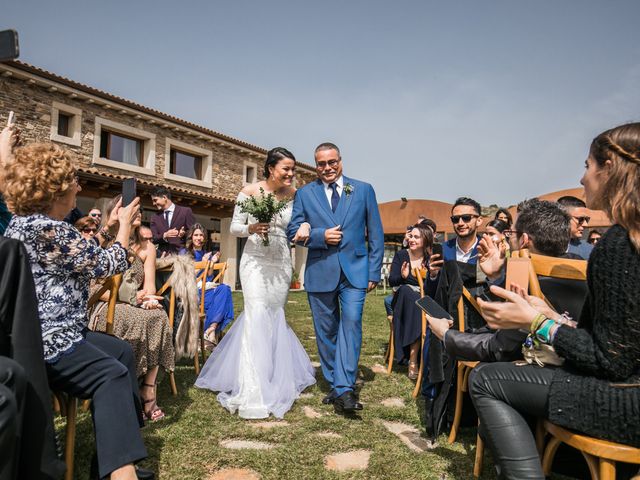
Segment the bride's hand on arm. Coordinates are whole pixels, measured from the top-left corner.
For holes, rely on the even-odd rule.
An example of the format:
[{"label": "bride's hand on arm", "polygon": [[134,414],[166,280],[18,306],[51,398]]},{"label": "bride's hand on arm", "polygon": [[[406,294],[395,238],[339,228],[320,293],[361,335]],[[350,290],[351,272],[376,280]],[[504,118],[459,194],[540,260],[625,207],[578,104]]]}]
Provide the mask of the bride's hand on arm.
[{"label": "bride's hand on arm", "polygon": [[305,222],[300,225],[293,239],[293,243],[303,242],[305,246],[310,237],[310,223]]}]

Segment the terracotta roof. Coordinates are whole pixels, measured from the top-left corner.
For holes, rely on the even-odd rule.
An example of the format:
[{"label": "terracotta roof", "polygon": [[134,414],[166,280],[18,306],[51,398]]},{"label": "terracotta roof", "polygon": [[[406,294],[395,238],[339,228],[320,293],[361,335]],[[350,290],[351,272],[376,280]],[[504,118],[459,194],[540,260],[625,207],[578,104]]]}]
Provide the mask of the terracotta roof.
[{"label": "terracotta roof", "polygon": [[[252,150],[258,153],[266,154],[267,149],[249,143],[221,133],[157,110],[153,109],[132,101],[75,81],[21,61],[14,60],[5,62],[5,64],[26,72],[43,77],[75,89],[80,90],[98,97],[138,110],[192,129],[207,135],[213,136],[230,143]],[[315,167],[301,162],[296,163],[301,166],[315,172]]]},{"label": "terracotta roof", "polygon": [[[234,199],[229,198],[206,193],[197,190],[169,185],[164,185],[171,191],[181,195],[200,198],[221,204],[232,205],[236,202]],[[100,181],[116,180],[118,184],[125,178],[129,178],[133,175],[122,175],[109,172],[104,170],[91,167],[78,167],[81,178]],[[154,187],[159,185],[158,180],[149,180],[136,176],[137,183],[145,186]]]}]

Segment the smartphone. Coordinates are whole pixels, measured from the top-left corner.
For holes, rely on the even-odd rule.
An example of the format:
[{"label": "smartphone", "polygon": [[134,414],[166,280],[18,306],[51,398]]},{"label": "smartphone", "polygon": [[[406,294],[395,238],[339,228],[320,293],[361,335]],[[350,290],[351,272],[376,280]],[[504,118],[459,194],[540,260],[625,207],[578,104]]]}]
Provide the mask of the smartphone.
[{"label": "smartphone", "polygon": [[505,286],[506,290],[510,290],[511,285],[516,284],[523,288],[526,291],[528,291],[529,283],[529,275],[530,259],[526,258],[509,258],[507,262],[507,266]]},{"label": "smartphone", "polygon": [[434,299],[429,296],[424,296],[415,302],[417,306],[421,309],[428,315],[435,318],[443,318],[447,319],[452,320],[452,318],[448,312],[437,303]]},{"label": "smartphone", "polygon": [[137,196],[136,191],[136,178],[127,178],[123,181],[122,188],[122,207],[125,207],[131,203]]},{"label": "smartphone", "polygon": [[440,258],[438,259],[443,259],[443,248],[441,243],[434,243],[432,247],[432,255],[440,255]]},{"label": "smartphone", "polygon": [[10,111],[8,116],[7,125],[9,127],[15,124],[15,115],[14,111]]},{"label": "smartphone", "polygon": [[9,60],[13,60],[19,57],[19,51],[18,32],[12,29],[0,31],[0,62],[4,62]]}]

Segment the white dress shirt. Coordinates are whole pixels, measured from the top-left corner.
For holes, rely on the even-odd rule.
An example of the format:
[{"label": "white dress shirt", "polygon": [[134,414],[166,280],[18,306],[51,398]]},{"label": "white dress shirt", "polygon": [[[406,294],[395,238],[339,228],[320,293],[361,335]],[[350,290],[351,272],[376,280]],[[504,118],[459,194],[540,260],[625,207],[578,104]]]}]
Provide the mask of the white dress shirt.
[{"label": "white dress shirt", "polygon": [[[329,206],[331,207],[331,199],[333,192],[332,188],[331,188],[329,183],[323,181],[325,193],[328,201]],[[334,180],[336,181],[330,183],[336,183],[337,187],[336,190],[339,196],[341,196],[343,189],[343,184],[344,182],[342,174],[338,179]]]},{"label": "white dress shirt", "polygon": [[[163,211],[163,215],[164,217],[167,221],[168,227],[170,228],[173,215],[175,209],[175,205],[173,202],[170,207]],[[168,211],[168,215],[167,217],[167,213]]]},{"label": "white dress shirt", "polygon": [[456,241],[456,261],[464,263],[468,263],[471,258],[473,250],[477,246],[478,242],[478,238],[476,236],[476,240],[472,247],[470,248],[468,252],[465,253],[460,247],[457,238]]}]

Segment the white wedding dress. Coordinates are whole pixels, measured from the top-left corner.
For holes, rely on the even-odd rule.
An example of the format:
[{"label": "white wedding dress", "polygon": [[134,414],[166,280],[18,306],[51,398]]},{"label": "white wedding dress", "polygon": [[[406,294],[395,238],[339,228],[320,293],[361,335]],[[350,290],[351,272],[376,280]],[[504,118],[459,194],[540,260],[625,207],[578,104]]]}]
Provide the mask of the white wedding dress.
[{"label": "white wedding dress", "polygon": [[[220,392],[217,397],[219,402],[232,413],[238,412],[240,417],[248,419],[266,418],[271,414],[281,419],[305,388],[315,383],[315,373],[308,356],[292,329],[287,325],[284,314],[292,273],[292,267],[289,243],[286,237],[286,228],[291,218],[292,206],[291,201],[285,210],[272,221],[269,235],[270,245],[265,247],[257,234],[248,235],[248,223],[258,222],[255,218],[240,212],[240,207],[235,208],[230,231],[233,236],[248,237],[240,263],[240,275],[244,300],[244,311],[233,324],[205,364],[195,384],[198,387]],[[240,192],[238,202],[248,197]]]}]

